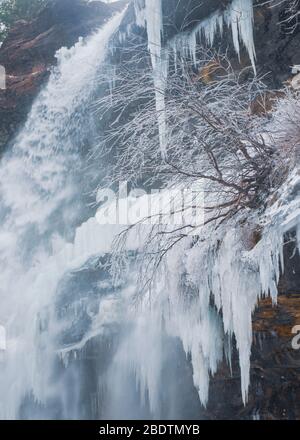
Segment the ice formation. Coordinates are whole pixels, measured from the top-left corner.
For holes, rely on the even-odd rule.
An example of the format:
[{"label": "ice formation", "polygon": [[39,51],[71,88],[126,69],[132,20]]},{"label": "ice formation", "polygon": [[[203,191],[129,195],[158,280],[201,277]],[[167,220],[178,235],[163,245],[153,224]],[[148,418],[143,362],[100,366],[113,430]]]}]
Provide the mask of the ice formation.
[{"label": "ice formation", "polygon": [[[59,51],[57,69],[52,72],[49,82],[33,106],[26,125],[17,138],[13,149],[3,157],[0,169],[2,227],[0,237],[0,258],[5,269],[0,274],[1,311],[0,322],[7,330],[4,358],[0,365],[0,418],[16,418],[24,397],[32,392],[36,400],[43,403],[56,394],[64,399],[63,381],[48,386],[54,370],[55,338],[60,330],[52,315],[59,282],[66,273],[84,268],[89,260],[111,253],[113,240],[124,229],[117,225],[102,225],[101,212],[85,221],[86,204],[79,199],[83,178],[77,141],[85,137],[84,120],[77,120],[93,91],[97,70],[106,53],[105,46],[122,18],[120,13],[86,42],[81,41],[72,49]],[[192,237],[182,241],[170,252],[152,289],[136,301],[136,287],[139,268],[131,265],[128,285],[118,294],[114,292],[101,299],[97,310],[90,314],[92,325],[79,341],[61,349],[60,354],[67,362],[70,355],[81,351],[91,339],[105,331],[110,324],[122,326],[122,339],[109,366],[110,381],[104,384],[111,390],[110,400],[118,401],[120,389],[126,386],[124,379],[127,373],[133,373],[143,401],[148,400],[152,413],[159,417],[163,387],[161,373],[165,350],[164,335],[180,341],[186,354],[191,356],[193,379],[203,405],[208,401],[210,375],[215,373],[224,354],[230,363],[230,339],[235,336],[240,358],[242,398],[247,401],[252,335],[251,316],[259,298],[269,294],[276,303],[278,278],[283,266],[283,234],[296,229],[300,248],[300,176],[297,168],[278,192],[277,201],[267,209],[262,220],[255,216],[250,220],[255,224],[263,220],[264,227],[261,240],[249,250],[244,244],[246,230],[233,223],[215,232],[204,226],[197,242]],[[161,82],[166,74],[166,60],[163,56],[161,2],[148,0],[144,11],[139,9],[139,23],[146,22],[156,90],[163,89]],[[204,32],[207,40],[212,42],[216,31],[227,21],[232,28],[236,50],[239,51],[239,38],[244,42],[254,63],[254,54],[251,12],[245,23],[234,21],[244,5],[252,6],[252,1],[235,1],[223,15],[214,15],[205,25],[199,24],[198,34]],[[126,245],[126,251],[142,252],[149,225],[142,230],[132,230]],[[197,36],[181,35],[175,45],[176,51],[187,47],[194,57]],[[164,108],[162,91],[157,97],[157,112],[163,115]],[[165,128],[163,117],[159,123],[162,139]],[[286,113],[284,107],[273,118],[280,118]],[[147,196],[137,202],[143,210]]]},{"label": "ice formation", "polygon": [[148,38],[148,48],[150,53],[153,71],[153,75],[156,103],[156,109],[158,122],[160,145],[162,156],[166,156],[167,129],[165,111],[165,88],[168,72],[168,57],[167,52],[162,48],[163,26],[162,0],[145,0],[144,4],[137,0],[135,1],[136,23],[140,26],[146,26]]},{"label": "ice formation", "polygon": [[[248,396],[251,348],[252,344],[252,314],[260,298],[270,296],[275,305],[277,300],[277,287],[280,274],[284,270],[283,251],[285,234],[290,231],[296,231],[299,249],[300,231],[300,187],[299,160],[296,156],[291,166],[287,180],[280,188],[264,213],[248,212],[242,219],[238,217],[230,224],[223,225],[217,232],[208,226],[199,231],[199,239],[196,244],[189,237],[172,249],[150,293],[145,295],[136,313],[129,320],[135,323],[139,337],[135,341],[135,346],[129,349],[130,341],[126,341],[126,348],[122,353],[121,360],[122,370],[133,370],[142,389],[146,389],[151,403],[151,408],[154,414],[158,413],[159,371],[154,372],[154,368],[161,368],[161,364],[156,360],[161,358],[160,344],[161,332],[157,336],[157,351],[150,349],[145,355],[144,340],[148,340],[152,347],[152,338],[151,327],[154,322],[166,331],[168,335],[179,339],[192,362],[194,383],[198,390],[201,402],[205,405],[208,400],[210,376],[214,374],[224,354],[230,364],[231,340],[235,337],[239,355],[242,399],[246,404]],[[266,143],[270,140],[280,151],[299,144],[299,131],[293,116],[299,114],[299,96],[292,94],[279,102],[273,112],[267,131],[272,134],[272,139],[265,138]],[[251,235],[257,226],[262,230],[260,240],[257,244]],[[142,198],[140,204],[146,204]],[[143,253],[143,245],[139,252]]]},{"label": "ice formation", "polygon": [[225,25],[231,30],[232,34],[234,48],[239,58],[240,56],[240,46],[242,42],[245,47],[249,55],[254,72],[256,73],[255,57],[256,59],[255,49],[253,27],[254,18],[253,9],[253,0],[233,0],[225,11],[217,11],[207,18],[199,22],[197,26],[190,32],[181,33],[177,35],[169,41],[169,46],[173,51],[176,59],[178,53],[184,56],[188,55],[192,57],[196,64],[196,56],[197,42],[202,42],[211,47],[218,35],[223,35]]},{"label": "ice formation", "polygon": [[0,90],[5,90],[6,86],[6,71],[4,67],[2,66],[0,66]]},{"label": "ice formation", "polygon": [[[192,238],[186,239],[175,247],[170,252],[156,282],[149,293],[143,297],[137,310],[130,307],[130,295],[126,301],[129,322],[134,323],[134,333],[124,343],[116,360],[123,371],[133,371],[144,394],[148,394],[153,414],[157,414],[159,410],[160,369],[162,328],[171,337],[180,338],[186,355],[190,355],[193,368],[193,379],[203,405],[207,405],[210,376],[215,374],[220,361],[225,357],[230,365],[231,357],[231,338],[235,336],[239,357],[241,376],[241,386],[243,402],[247,402],[249,384],[250,360],[252,341],[252,314],[260,298],[270,296],[275,305],[277,298],[277,286],[280,274],[284,270],[283,259],[283,239],[286,232],[292,230],[300,231],[300,179],[299,172],[296,168],[279,192],[277,202],[268,208],[262,220],[254,215],[245,226],[239,227],[237,221],[217,231],[204,227],[199,232],[199,241],[192,246]],[[143,253],[143,236],[147,238],[147,226],[143,226],[143,233],[131,231],[128,237],[127,247]],[[261,241],[249,249],[245,243],[245,239],[251,232],[251,225],[261,221],[264,225]],[[146,195],[137,200],[137,211],[143,211]],[[149,341],[145,352],[145,340]]]},{"label": "ice formation", "polygon": [[163,24],[162,9],[162,5],[161,0],[145,0],[145,15],[146,23],[148,38],[148,46],[151,57],[153,70],[156,70],[160,62],[161,58],[162,42]]},{"label": "ice formation", "polygon": [[256,75],[255,57],[256,59],[253,28],[254,17],[253,10],[253,0],[232,0],[232,2],[225,11],[217,11],[205,20],[200,21],[193,31],[178,34],[169,41],[166,48],[162,47],[163,24],[162,5],[162,0],[135,0],[134,4],[136,19],[136,24],[141,27],[146,27],[148,36],[148,46],[152,63],[155,92],[160,144],[162,156],[166,157],[167,133],[167,129],[165,111],[165,85],[167,80],[169,63],[168,48],[173,51],[176,66],[178,54],[185,56],[191,56],[196,65],[197,57],[197,42],[203,42],[209,46],[212,46],[218,33],[222,37],[225,25],[231,30],[234,48],[240,59],[240,46],[242,42],[249,55],[253,69]]}]

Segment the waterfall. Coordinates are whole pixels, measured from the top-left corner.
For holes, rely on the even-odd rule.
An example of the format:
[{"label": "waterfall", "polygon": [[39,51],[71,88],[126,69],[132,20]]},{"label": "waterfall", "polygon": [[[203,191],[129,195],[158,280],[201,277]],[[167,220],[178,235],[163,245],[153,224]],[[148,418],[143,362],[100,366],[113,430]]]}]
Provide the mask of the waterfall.
[{"label": "waterfall", "polygon": [[[98,177],[100,169],[91,170],[89,161],[84,153],[95,137],[94,109],[90,107],[98,94],[97,73],[107,54],[106,46],[122,19],[123,12],[115,16],[96,33],[86,40],[80,39],[72,49],[63,48],[57,52],[57,67],[52,71],[48,82],[34,102],[26,123],[3,158],[0,165],[1,226],[0,239],[0,258],[2,270],[0,274],[0,335],[7,338],[0,346],[0,419],[39,419],[129,418],[174,417],[194,418],[199,415],[200,406],[196,391],[193,386],[192,372],[181,345],[176,338],[168,338],[164,332],[159,308],[155,317],[149,316],[147,306],[139,311],[132,307],[132,297],[135,293],[136,273],[118,286],[113,286],[110,275],[105,266],[107,254],[111,251],[113,239],[120,230],[120,226],[100,225],[90,202],[90,173]],[[132,250],[138,246],[137,239],[133,237]],[[173,373],[170,368],[175,362],[178,366]]]},{"label": "waterfall", "polygon": [[62,48],[57,54],[57,66],[52,72],[48,82],[35,101],[24,127],[15,139],[13,147],[2,159],[0,170],[1,218],[0,249],[1,272],[0,277],[0,293],[1,299],[0,324],[6,329],[6,349],[0,361],[0,418],[18,418],[23,401],[30,399],[42,407],[55,393],[55,389],[49,386],[55,360],[55,348],[49,324],[58,282],[67,269],[68,260],[54,258],[68,248],[68,242],[73,240],[76,228],[86,217],[84,166],[82,154],[93,128],[93,122],[87,109],[97,85],[97,71],[105,57],[109,40],[121,21],[123,13],[118,13],[96,33],[86,40],[81,39],[72,49]]}]

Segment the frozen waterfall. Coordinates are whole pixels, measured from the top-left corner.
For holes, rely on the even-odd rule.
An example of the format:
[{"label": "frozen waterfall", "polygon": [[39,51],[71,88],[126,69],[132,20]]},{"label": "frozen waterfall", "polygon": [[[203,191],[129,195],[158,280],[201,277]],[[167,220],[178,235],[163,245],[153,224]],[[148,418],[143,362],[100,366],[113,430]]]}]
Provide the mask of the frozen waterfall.
[{"label": "frozen waterfall", "polygon": [[[252,339],[252,314],[260,298],[269,295],[276,304],[278,279],[283,268],[283,244],[285,232],[295,228],[300,242],[300,219],[299,174],[292,173],[276,196],[276,201],[264,213],[261,240],[251,248],[244,246],[243,239],[251,222],[258,224],[258,218],[249,218],[240,228],[234,221],[216,231],[205,226],[201,227],[197,238],[190,236],[173,247],[160,267],[152,287],[137,298],[139,267],[135,258],[144,251],[148,229],[132,228],[124,248],[124,271],[113,279],[110,258],[115,238],[124,230],[123,226],[100,223],[105,214],[91,205],[90,194],[98,188],[93,183],[101,172],[90,164],[85,154],[97,135],[95,113],[91,106],[98,92],[97,72],[105,62],[110,40],[121,22],[124,13],[118,13],[90,38],[82,39],[71,49],[62,48],[57,54],[57,67],[53,69],[49,80],[35,101],[25,125],[14,141],[12,149],[5,154],[0,165],[0,259],[2,269],[0,273],[0,331],[6,338],[0,358],[0,419],[34,418],[65,419],[201,418],[201,410],[208,402],[210,377],[216,373],[220,362],[225,358],[230,365],[231,358],[231,340],[235,338],[241,373],[241,399],[247,403]],[[211,46],[218,32],[222,35],[224,25],[231,29],[235,51],[240,54],[241,42],[246,48],[255,71],[255,52],[253,36],[253,0],[234,0],[226,11],[216,13],[196,26],[193,32],[177,35],[169,44],[176,55],[188,56],[196,60],[196,43],[202,39]],[[165,85],[168,73],[168,56],[163,44],[163,21],[161,0],[135,0],[136,24],[146,27],[154,82],[161,154],[167,156],[167,130],[165,116]],[[150,199],[147,195],[138,198],[136,209],[141,212]]]}]

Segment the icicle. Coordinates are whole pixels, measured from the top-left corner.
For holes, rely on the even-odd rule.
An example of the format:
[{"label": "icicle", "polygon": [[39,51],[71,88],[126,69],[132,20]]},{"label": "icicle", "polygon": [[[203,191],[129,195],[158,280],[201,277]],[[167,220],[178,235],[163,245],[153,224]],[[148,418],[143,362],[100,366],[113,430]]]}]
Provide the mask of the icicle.
[{"label": "icicle", "polygon": [[151,60],[153,71],[153,75],[155,91],[156,109],[158,122],[160,146],[162,155],[164,158],[166,154],[166,133],[167,129],[166,125],[165,104],[165,84],[168,73],[168,57],[167,52],[162,49],[162,38],[163,26],[162,5],[161,0],[145,0],[145,3],[141,0],[135,0],[134,5],[137,25],[142,27],[146,24],[148,39],[148,48],[151,56]]},{"label": "icicle", "polygon": [[162,5],[161,0],[146,0],[145,5],[146,6],[145,10],[147,27],[148,41],[148,46],[151,57],[153,72],[155,91],[156,105],[156,109],[158,121],[160,146],[162,155],[164,158],[166,155],[166,132],[167,128],[166,126],[165,103],[165,83],[168,71],[168,64],[166,52],[162,50],[162,38],[163,26]]},{"label": "icicle", "polygon": [[[247,403],[250,380],[250,360],[252,341],[252,314],[260,298],[268,296],[276,303],[278,293],[277,288],[280,272],[283,268],[283,241],[284,233],[300,225],[300,194],[295,197],[295,190],[299,184],[300,178],[296,170],[283,187],[278,201],[265,212],[265,226],[260,242],[251,250],[245,249],[242,238],[246,231],[237,227],[238,221],[232,228],[224,227],[214,239],[208,239],[212,231],[204,227],[203,232],[204,241],[200,240],[198,245],[191,248],[186,242],[175,247],[169,255],[159,286],[155,286],[152,293],[158,302],[157,306],[163,314],[167,333],[171,336],[179,338],[187,355],[191,356],[194,384],[198,391],[201,402],[205,406],[208,400],[209,386],[209,377],[215,373],[224,351],[230,364],[230,339],[224,344],[224,338],[235,336],[239,357],[241,376],[241,388],[243,403]],[[187,279],[187,286],[198,292],[191,301],[182,294],[182,278]],[[145,382],[151,387],[151,375]],[[216,309],[211,307],[211,298],[213,298]],[[150,393],[156,393],[153,388]],[[222,243],[216,246],[217,241]]]},{"label": "icicle", "polygon": [[143,28],[146,24],[148,39],[148,48],[151,56],[151,60],[153,71],[153,75],[155,91],[156,109],[158,122],[160,146],[163,158],[166,154],[166,132],[165,97],[165,83],[168,73],[168,59],[167,52],[162,49],[162,43],[163,21],[161,0],[135,0],[134,4],[136,19],[136,24]]},{"label": "icicle", "polygon": [[[157,413],[161,384],[160,380],[162,356],[162,347],[161,343],[162,331],[161,320],[168,337],[179,339],[187,356],[191,359],[194,384],[197,389],[201,403],[205,406],[208,401],[210,376],[215,374],[225,352],[226,361],[231,365],[231,342],[234,334],[238,351],[241,376],[241,391],[243,402],[247,403],[250,378],[250,360],[252,341],[252,314],[260,298],[269,297],[276,303],[278,283],[280,272],[283,268],[283,240],[285,232],[298,228],[298,241],[300,227],[300,194],[296,192],[300,186],[300,176],[296,169],[282,187],[276,203],[269,206],[262,219],[255,215],[252,219],[256,225],[262,220],[264,225],[261,239],[251,251],[246,248],[242,239],[249,226],[239,227],[243,218],[237,218],[231,226],[225,224],[217,231],[208,225],[201,229],[198,244],[191,246],[189,239],[181,242],[167,254],[165,264],[157,281],[151,290],[151,307],[148,294],[141,298],[141,305],[136,312],[131,310],[128,318],[133,328],[133,334],[124,343],[116,358],[118,362],[118,371],[133,370],[143,395],[148,394],[152,412]],[[108,227],[103,235],[103,227],[97,226],[95,220],[90,220],[77,231],[72,253],[72,262],[100,251],[104,252],[111,247],[108,238],[113,241],[113,235],[119,231]],[[128,250],[143,250],[143,234],[133,229],[132,235],[127,242]],[[152,196],[144,196],[139,199],[139,211],[146,203],[146,198]],[[145,340],[152,349],[145,351]],[[83,243],[90,243],[86,251]],[[66,255],[62,254],[63,261],[67,261]]]},{"label": "icicle", "polygon": [[204,43],[209,46],[213,46],[215,39],[218,34],[222,37],[225,23],[231,29],[234,48],[240,59],[240,43],[242,42],[246,48],[254,71],[256,75],[255,57],[256,58],[254,41],[253,26],[254,17],[253,12],[253,0],[233,0],[231,4],[225,12],[217,11],[204,20],[201,21],[192,32],[179,34],[172,39],[169,44],[174,53],[179,53],[184,56],[187,55],[191,56],[196,64],[196,44],[197,40]]},{"label": "icicle", "polygon": [[161,51],[161,55],[160,60],[157,61],[156,66],[154,70],[154,83],[155,89],[156,109],[158,122],[161,153],[163,157],[166,157],[166,145],[167,141],[166,137],[167,133],[167,129],[165,109],[165,89],[168,72],[168,56],[166,51]]},{"label": "icicle", "polygon": [[240,39],[246,48],[249,55],[254,72],[256,73],[255,58],[256,57],[255,50],[254,38],[253,29],[254,18],[253,11],[253,0],[233,0],[232,4],[228,9],[225,15],[225,19],[229,28],[230,26],[232,30],[233,41],[235,49],[240,59]]}]

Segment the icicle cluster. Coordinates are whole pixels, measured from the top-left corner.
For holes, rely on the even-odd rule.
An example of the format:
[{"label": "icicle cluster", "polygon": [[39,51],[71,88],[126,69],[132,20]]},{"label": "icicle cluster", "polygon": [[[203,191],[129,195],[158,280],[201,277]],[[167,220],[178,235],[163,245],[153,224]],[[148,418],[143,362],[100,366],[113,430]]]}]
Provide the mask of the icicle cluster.
[{"label": "icicle cluster", "polygon": [[[168,45],[174,53],[175,65],[178,53],[184,56],[191,56],[196,64],[196,59],[197,41],[203,41],[211,47],[218,33],[222,36],[225,24],[229,28],[231,28],[234,48],[240,59],[240,44],[243,43],[248,52],[254,72],[256,73],[255,58],[255,50],[253,30],[253,0],[233,0],[229,7],[224,12],[218,11],[206,19],[200,22],[192,32],[179,34],[172,39]],[[167,130],[165,112],[165,84],[168,73],[168,50],[162,47],[163,22],[162,5],[162,0],[135,0],[134,5],[137,25],[142,27],[146,26],[148,37],[148,46],[151,57],[156,100],[156,108],[158,121],[160,145],[162,156],[166,157]]]},{"label": "icicle cluster", "polygon": [[255,49],[253,27],[254,18],[253,9],[253,0],[233,0],[229,7],[224,12],[218,11],[214,13],[206,19],[199,22],[193,31],[179,34],[172,39],[169,43],[170,48],[172,49],[176,58],[178,53],[184,56],[191,56],[196,64],[196,53],[197,41],[202,42],[209,46],[213,46],[215,40],[218,35],[223,35],[225,25],[231,29],[234,48],[240,59],[240,45],[243,43],[249,55],[254,72],[256,73],[255,58],[256,58]]},{"label": "icicle cluster", "polygon": [[[261,224],[261,219],[254,213],[248,224],[240,227],[238,219],[229,226],[224,224],[217,232],[210,226],[204,226],[196,245],[188,238],[177,245],[167,255],[167,259],[150,293],[142,297],[140,306],[136,309],[131,304],[131,296],[127,294],[124,302],[126,311],[123,315],[133,327],[133,332],[124,342],[116,358],[122,371],[133,371],[143,395],[148,396],[153,415],[159,413],[160,374],[162,366],[162,339],[164,334],[180,340],[187,356],[191,357],[194,384],[198,391],[201,402],[205,406],[208,400],[210,376],[216,373],[219,363],[225,356],[230,366],[231,360],[231,340],[234,335],[237,345],[241,374],[241,386],[243,403],[247,402],[250,375],[250,360],[252,341],[252,314],[260,298],[270,296],[275,305],[277,298],[277,289],[280,273],[284,270],[283,255],[283,240],[285,232],[295,228],[298,232],[298,247],[300,243],[300,195],[296,192],[300,185],[300,176],[296,169],[279,192],[277,202],[267,209],[263,219],[264,227],[261,239],[256,245],[251,238],[254,225]],[[127,243],[128,250],[134,249],[143,252],[143,241],[147,236],[147,227],[143,230],[131,230]],[[137,210],[142,209],[146,195],[137,200]],[[92,230],[93,242],[96,242],[97,229],[93,225]],[[103,240],[103,233],[99,227],[99,241]],[[131,274],[139,275],[131,269]],[[101,218],[101,210],[97,217]]]},{"label": "icicle cluster", "polygon": [[[283,238],[286,231],[296,228],[298,235],[298,245],[300,249],[300,194],[296,192],[300,186],[300,176],[297,168],[278,192],[278,201],[267,209],[263,221],[265,225],[261,239],[257,244],[247,245],[247,234],[251,237],[251,226],[261,220],[254,213],[247,226],[239,227],[239,222],[233,222],[230,228],[225,225],[217,232],[208,226],[204,227],[197,244],[191,245],[191,239],[186,239],[171,250],[151,291],[143,296],[138,306],[133,307],[139,268],[130,267],[131,284],[119,295],[108,296],[93,319],[91,330],[78,345],[69,347],[62,354],[67,361],[70,351],[83,349],[88,340],[103,332],[108,324],[130,324],[131,331],[123,340],[118,349],[111,368],[114,379],[119,375],[134,374],[143,401],[147,400],[154,415],[160,415],[161,392],[163,388],[161,373],[164,354],[164,340],[166,336],[180,340],[186,355],[190,357],[193,369],[193,379],[203,406],[208,402],[210,376],[215,374],[223,357],[231,364],[231,341],[234,334],[239,352],[242,397],[245,404],[248,396],[251,348],[252,342],[252,314],[260,298],[270,296],[276,304],[278,279],[283,268]],[[101,208],[95,217],[83,224],[76,232],[74,243],[65,245],[52,259],[48,267],[62,276],[63,272],[80,267],[92,256],[110,253],[113,240],[123,227],[102,224],[102,211],[108,208]],[[150,227],[144,224],[143,228],[131,229],[126,246],[128,251],[142,251]],[[136,209],[140,210],[147,201],[147,195],[137,199]]]}]

